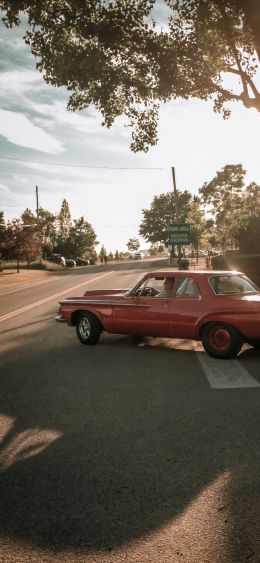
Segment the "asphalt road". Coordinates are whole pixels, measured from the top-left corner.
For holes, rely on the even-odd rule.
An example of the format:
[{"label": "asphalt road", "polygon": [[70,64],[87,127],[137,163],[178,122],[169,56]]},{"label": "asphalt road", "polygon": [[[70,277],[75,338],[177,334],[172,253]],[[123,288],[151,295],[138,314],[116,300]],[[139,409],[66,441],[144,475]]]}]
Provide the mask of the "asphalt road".
[{"label": "asphalt road", "polygon": [[[82,295],[85,289],[97,288],[130,287],[149,266],[145,261],[127,265],[105,266],[78,269],[59,279],[0,295],[0,332],[1,354],[0,393],[0,563],[45,563],[61,562],[98,563],[180,563],[260,563],[260,557],[260,418],[259,414],[260,394],[259,352],[245,346],[238,360],[226,363],[215,360],[207,364],[202,348],[189,341],[130,337],[103,334],[98,345],[91,347],[83,346],[77,340],[75,330],[54,321],[58,300],[67,296]],[[223,383],[218,389],[213,385],[212,375]],[[242,374],[239,385],[235,381]]]}]

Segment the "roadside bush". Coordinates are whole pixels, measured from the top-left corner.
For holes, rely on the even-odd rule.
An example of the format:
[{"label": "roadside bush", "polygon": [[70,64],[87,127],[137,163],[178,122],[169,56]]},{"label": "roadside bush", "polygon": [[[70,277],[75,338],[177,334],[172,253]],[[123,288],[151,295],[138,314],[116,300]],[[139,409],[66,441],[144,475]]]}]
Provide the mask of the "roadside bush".
[{"label": "roadside bush", "polygon": [[234,254],[219,255],[212,258],[212,265],[214,270],[236,270],[240,271],[244,273],[256,284],[260,287],[260,254],[238,254],[234,253]]},{"label": "roadside bush", "polygon": [[[46,261],[36,261],[29,264],[25,262],[19,262],[19,269],[22,270],[24,269],[29,270],[37,270],[58,271],[63,269],[63,265],[57,264]],[[10,269],[15,270],[17,267],[17,261],[15,260],[9,260],[7,261],[3,261],[3,266],[4,270],[8,270]]]}]

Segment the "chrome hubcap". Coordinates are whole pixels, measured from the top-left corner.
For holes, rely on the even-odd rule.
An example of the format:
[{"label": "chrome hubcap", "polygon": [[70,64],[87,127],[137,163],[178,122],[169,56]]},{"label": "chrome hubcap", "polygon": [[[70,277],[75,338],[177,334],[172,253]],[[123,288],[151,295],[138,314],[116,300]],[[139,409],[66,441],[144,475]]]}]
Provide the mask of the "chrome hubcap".
[{"label": "chrome hubcap", "polygon": [[79,325],[79,331],[80,335],[83,339],[87,339],[90,335],[90,325],[89,320],[85,317],[81,319]]}]

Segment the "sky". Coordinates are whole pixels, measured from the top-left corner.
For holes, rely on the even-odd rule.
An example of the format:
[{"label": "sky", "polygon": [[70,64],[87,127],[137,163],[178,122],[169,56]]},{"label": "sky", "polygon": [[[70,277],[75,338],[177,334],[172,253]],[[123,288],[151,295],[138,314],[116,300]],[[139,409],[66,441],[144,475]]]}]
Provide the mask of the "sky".
[{"label": "sky", "polygon": [[36,185],[38,189],[40,206],[54,213],[58,213],[64,198],[68,201],[73,220],[82,216],[93,226],[100,244],[97,251],[103,243],[107,251],[126,251],[129,238],[139,238],[141,248],[149,248],[149,244],[138,235],[139,226],[142,220],[142,209],[149,208],[155,196],[173,190],[171,167],[175,168],[177,188],[196,194],[203,183],[211,180],[219,170],[227,164],[242,164],[247,172],[246,183],[253,181],[260,185],[260,115],[253,109],[247,110],[237,102],[228,104],[232,111],[231,118],[225,122],[220,115],[213,113],[212,103],[196,100],[178,100],[161,106],[159,122],[159,143],[147,153],[132,154],[130,150],[131,135],[122,118],[118,119],[109,131],[101,126],[102,118],[93,107],[81,112],[67,112],[68,94],[65,89],[59,89],[46,84],[41,75],[35,68],[35,60],[22,40],[23,28],[8,30],[0,23],[0,210],[4,211],[5,220],[19,217],[27,207],[36,212]]}]

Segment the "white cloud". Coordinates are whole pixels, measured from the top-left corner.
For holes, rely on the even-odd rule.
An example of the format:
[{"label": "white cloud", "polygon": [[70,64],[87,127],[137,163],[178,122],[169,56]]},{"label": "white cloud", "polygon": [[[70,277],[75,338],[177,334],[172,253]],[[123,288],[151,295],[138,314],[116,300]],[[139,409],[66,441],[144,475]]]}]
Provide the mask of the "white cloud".
[{"label": "white cloud", "polygon": [[19,146],[26,147],[52,154],[58,154],[64,151],[64,148],[62,143],[47,133],[42,129],[36,126],[24,115],[18,112],[14,112],[0,109],[0,134],[9,141],[9,142]]},{"label": "white cloud", "polygon": [[34,70],[15,70],[11,71],[1,72],[1,95],[8,93],[10,99],[10,95],[14,95],[20,98],[21,94],[23,94],[29,91],[31,92],[32,88],[35,90],[39,90],[44,88],[44,85],[42,77],[39,73]]},{"label": "white cloud", "polygon": [[10,190],[10,189],[7,185],[3,184],[0,183],[0,191],[5,192],[9,192]]}]

